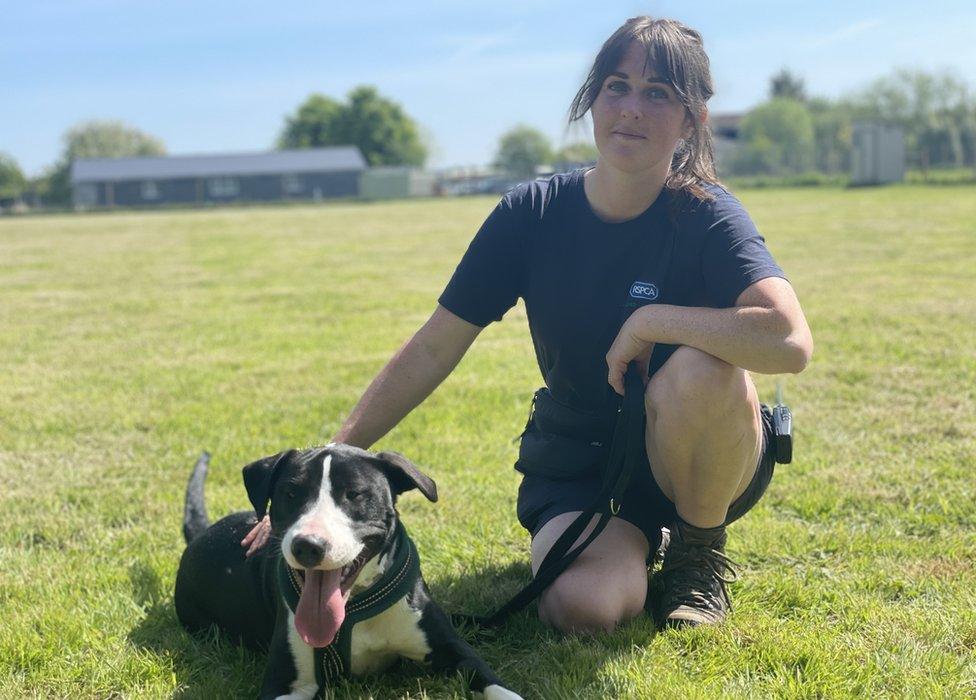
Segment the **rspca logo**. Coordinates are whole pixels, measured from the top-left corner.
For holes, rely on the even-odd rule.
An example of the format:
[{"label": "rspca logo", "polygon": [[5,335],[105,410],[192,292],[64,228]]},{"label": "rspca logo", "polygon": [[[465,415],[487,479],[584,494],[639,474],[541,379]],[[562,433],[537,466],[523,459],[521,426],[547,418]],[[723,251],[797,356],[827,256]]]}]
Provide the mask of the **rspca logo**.
[{"label": "rspca logo", "polygon": [[635,281],[630,290],[630,296],[637,299],[642,299],[652,301],[657,299],[659,295],[659,291],[656,285],[647,282]]}]

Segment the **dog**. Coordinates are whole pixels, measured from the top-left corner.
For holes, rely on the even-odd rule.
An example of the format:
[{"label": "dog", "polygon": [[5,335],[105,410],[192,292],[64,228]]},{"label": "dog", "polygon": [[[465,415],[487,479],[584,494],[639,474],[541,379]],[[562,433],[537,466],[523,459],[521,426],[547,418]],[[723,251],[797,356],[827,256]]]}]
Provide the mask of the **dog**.
[{"label": "dog", "polygon": [[[203,452],[187,485],[183,529],[187,545],[181,559],[175,585],[175,608],[181,624],[192,632],[216,627],[240,644],[269,651],[260,698],[310,699],[326,691],[337,678],[381,671],[401,657],[427,663],[437,672],[467,674],[470,691],[492,700],[513,700],[521,697],[506,687],[471,646],[459,637],[445,612],[433,601],[419,570],[419,557],[398,516],[395,501],[400,494],[416,488],[431,502],[437,501],[436,484],[403,456],[394,452],[374,453],[351,446],[333,443],[323,447],[282,452],[243,467],[243,480],[255,512],[237,512],[210,525],[202,493],[210,456]],[[269,511],[273,539],[251,558],[245,558],[240,540]]]}]

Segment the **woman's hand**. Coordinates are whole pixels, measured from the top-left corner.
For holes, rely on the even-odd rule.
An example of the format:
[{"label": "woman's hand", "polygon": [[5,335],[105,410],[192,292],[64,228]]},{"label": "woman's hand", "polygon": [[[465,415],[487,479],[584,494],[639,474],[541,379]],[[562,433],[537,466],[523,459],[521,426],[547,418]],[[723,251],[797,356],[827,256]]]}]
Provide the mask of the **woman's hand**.
[{"label": "woman's hand", "polygon": [[270,517],[266,514],[250,531],[241,542],[241,547],[249,547],[245,553],[245,557],[250,557],[264,546],[270,537],[271,530]]},{"label": "woman's hand", "polygon": [[607,354],[606,359],[609,371],[608,382],[619,395],[624,396],[624,375],[630,362],[636,361],[641,371],[641,377],[646,387],[648,379],[648,367],[655,342],[648,338],[648,314],[646,305],[634,311],[620,329]]}]

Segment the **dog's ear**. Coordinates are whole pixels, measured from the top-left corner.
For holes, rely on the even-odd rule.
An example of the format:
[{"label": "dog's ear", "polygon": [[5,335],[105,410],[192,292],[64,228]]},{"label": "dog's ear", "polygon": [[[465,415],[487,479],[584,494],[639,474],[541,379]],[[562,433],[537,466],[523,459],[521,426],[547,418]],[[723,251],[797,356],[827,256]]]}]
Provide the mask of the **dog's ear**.
[{"label": "dog's ear", "polygon": [[260,459],[244,467],[242,471],[244,483],[249,498],[259,519],[263,518],[267,512],[268,507],[281,466],[291,455],[298,451],[293,449]]},{"label": "dog's ear", "polygon": [[438,498],[437,489],[435,482],[404,456],[396,452],[390,451],[376,452],[375,459],[389,480],[394,496],[417,487],[430,502],[436,502]]}]

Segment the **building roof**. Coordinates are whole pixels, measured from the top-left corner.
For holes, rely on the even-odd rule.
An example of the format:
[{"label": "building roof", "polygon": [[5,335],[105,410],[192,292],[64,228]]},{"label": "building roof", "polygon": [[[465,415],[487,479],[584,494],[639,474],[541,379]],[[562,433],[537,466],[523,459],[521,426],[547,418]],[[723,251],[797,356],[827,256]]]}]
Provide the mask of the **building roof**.
[{"label": "building roof", "polygon": [[744,115],[740,113],[723,113],[710,115],[708,120],[715,135],[728,138],[737,138]]},{"label": "building roof", "polygon": [[102,181],[170,179],[175,178],[256,175],[335,171],[364,170],[367,164],[355,145],[301,150],[224,154],[120,158],[78,159],[72,163],[71,183]]}]

